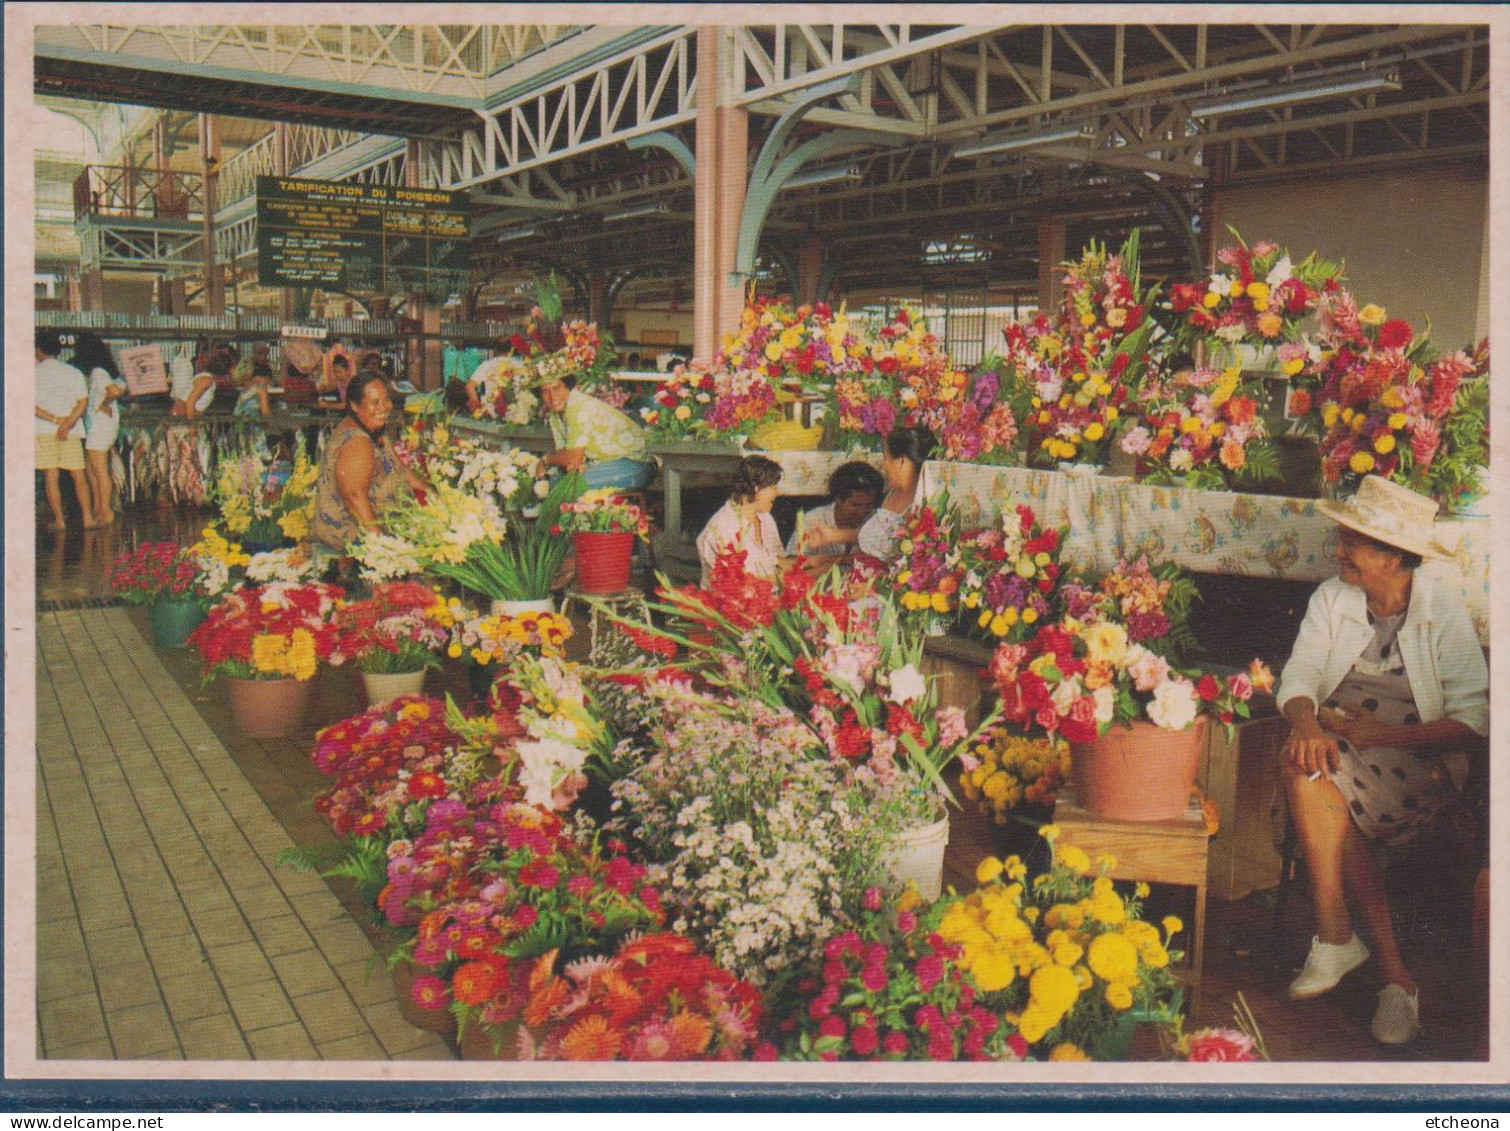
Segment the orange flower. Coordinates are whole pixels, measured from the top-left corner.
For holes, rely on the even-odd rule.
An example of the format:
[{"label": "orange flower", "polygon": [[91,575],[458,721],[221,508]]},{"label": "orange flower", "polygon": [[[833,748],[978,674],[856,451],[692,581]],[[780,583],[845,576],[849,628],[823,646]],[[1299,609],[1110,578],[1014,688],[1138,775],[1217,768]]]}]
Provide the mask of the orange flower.
[{"label": "orange flower", "polygon": [[1232,471],[1240,470],[1246,464],[1246,451],[1242,445],[1233,440],[1229,439],[1223,442],[1220,452],[1220,460],[1223,466]]},{"label": "orange flower", "polygon": [[701,1056],[707,1047],[712,1035],[712,1026],[707,1018],[681,1011],[670,1018],[669,1025],[672,1038],[667,1060],[691,1060]]},{"label": "orange flower", "polygon": [[479,1005],[490,999],[498,988],[504,972],[497,963],[489,961],[475,961],[463,964],[453,973],[452,990],[455,1000],[467,1005]]},{"label": "orange flower", "polygon": [[575,1061],[612,1060],[616,1058],[623,1041],[623,1034],[610,1027],[606,1019],[598,1015],[591,1015],[576,1022],[561,1040],[561,1054],[563,1059]]}]

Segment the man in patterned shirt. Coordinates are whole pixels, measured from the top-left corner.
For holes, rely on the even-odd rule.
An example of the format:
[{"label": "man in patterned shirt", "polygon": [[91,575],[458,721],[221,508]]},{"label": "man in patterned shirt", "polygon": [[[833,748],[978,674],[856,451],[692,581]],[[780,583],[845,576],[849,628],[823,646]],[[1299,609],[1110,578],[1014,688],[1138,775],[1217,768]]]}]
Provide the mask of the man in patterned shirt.
[{"label": "man in patterned shirt", "polygon": [[553,380],[541,387],[540,392],[556,449],[543,459],[547,467],[557,467],[566,472],[581,471],[590,488],[610,487],[626,490],[641,490],[649,483],[655,472],[655,464],[647,459],[647,444],[643,429],[626,415],[603,401],[572,387],[570,378]]}]

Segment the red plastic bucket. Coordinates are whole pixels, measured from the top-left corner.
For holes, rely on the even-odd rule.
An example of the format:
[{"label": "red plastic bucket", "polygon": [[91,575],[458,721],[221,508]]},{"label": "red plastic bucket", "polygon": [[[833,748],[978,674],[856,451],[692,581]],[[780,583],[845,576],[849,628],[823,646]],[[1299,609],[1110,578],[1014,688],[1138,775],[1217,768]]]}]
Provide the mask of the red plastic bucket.
[{"label": "red plastic bucket", "polygon": [[576,588],[581,592],[591,594],[606,594],[620,592],[628,587],[632,560],[634,533],[614,533],[580,532],[574,535],[576,562]]}]

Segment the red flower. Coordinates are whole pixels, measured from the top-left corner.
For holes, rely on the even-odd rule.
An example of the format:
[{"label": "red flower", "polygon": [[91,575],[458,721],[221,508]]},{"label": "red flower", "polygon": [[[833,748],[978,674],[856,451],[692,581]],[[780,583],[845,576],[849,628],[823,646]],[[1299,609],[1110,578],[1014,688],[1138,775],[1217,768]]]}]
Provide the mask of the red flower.
[{"label": "red flower", "polygon": [[519,883],[525,887],[537,887],[547,890],[554,888],[559,881],[560,875],[559,871],[548,863],[538,860],[532,860],[521,869],[519,875]]},{"label": "red flower", "polygon": [[1220,693],[1220,685],[1214,676],[1208,674],[1201,677],[1196,686],[1197,694],[1203,702],[1213,702]]},{"label": "red flower", "polygon": [[858,1055],[866,1057],[873,1055],[878,1046],[878,1034],[873,1025],[863,1025],[855,1028],[850,1036],[851,1046],[854,1052]]},{"label": "red flower", "polygon": [[1378,340],[1380,346],[1387,349],[1403,348],[1409,345],[1415,336],[1413,330],[1408,322],[1402,319],[1391,319],[1386,321],[1379,327]]},{"label": "red flower", "polygon": [[447,783],[440,775],[430,771],[422,771],[414,774],[408,781],[407,788],[409,795],[417,800],[439,798],[445,796],[448,791]]}]

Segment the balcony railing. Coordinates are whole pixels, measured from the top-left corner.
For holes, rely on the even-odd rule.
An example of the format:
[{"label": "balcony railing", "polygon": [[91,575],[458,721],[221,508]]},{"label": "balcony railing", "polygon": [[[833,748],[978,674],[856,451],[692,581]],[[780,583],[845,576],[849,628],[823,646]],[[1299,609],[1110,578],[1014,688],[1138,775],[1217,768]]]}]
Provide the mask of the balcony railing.
[{"label": "balcony railing", "polygon": [[147,168],[89,165],[74,180],[74,214],[76,220],[91,216],[110,216],[140,219],[202,220],[204,207],[202,174],[172,171],[162,172]]}]

